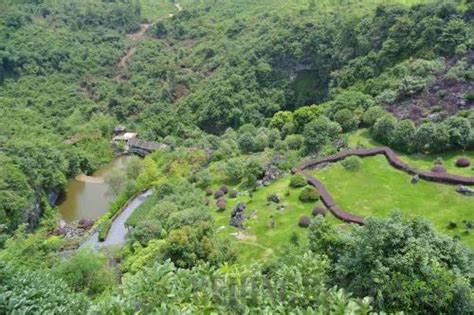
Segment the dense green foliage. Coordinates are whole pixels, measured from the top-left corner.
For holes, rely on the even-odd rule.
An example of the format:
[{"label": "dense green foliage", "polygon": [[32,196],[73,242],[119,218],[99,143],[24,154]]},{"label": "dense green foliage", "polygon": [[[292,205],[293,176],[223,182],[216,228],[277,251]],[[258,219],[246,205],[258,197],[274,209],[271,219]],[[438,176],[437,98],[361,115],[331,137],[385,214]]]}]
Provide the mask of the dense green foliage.
[{"label": "dense green foliage", "polygon": [[[457,240],[437,234],[424,219],[405,221],[397,215],[386,218],[368,218],[365,226],[336,227],[340,222],[332,215],[309,217],[320,196],[302,175],[286,176],[304,158],[330,155],[349,145],[348,133],[356,134],[359,127],[369,128],[372,139],[404,153],[438,153],[474,149],[474,113],[472,109],[474,6],[473,1],[365,1],[263,0],[256,3],[233,1],[103,0],[5,0],[0,2],[0,249],[0,313],[101,314],[147,313],[278,313],[367,314],[372,311],[465,314],[472,313],[472,253]],[[101,240],[105,239],[115,217],[127,201],[138,192],[153,188],[153,194],[127,219],[128,241],[122,249],[108,248],[99,253],[87,248],[75,251],[79,238],[53,236],[59,217],[53,203],[70,178],[82,173],[88,174],[115,156],[109,141],[118,122],[139,133],[141,138],[167,144],[170,148],[130,162],[123,171],[109,174],[104,178],[115,198],[106,214],[96,222]],[[324,169],[326,183],[337,185],[351,184],[376,168],[357,158],[348,158],[338,166]],[[434,187],[419,183],[434,209],[425,209],[414,197],[412,213],[425,212],[439,230],[439,207],[448,202],[464,216],[466,200],[459,195],[447,201]],[[378,187],[376,176],[366,183],[384,215],[397,199],[387,200],[376,194],[390,188],[389,198],[396,194],[389,185]],[[405,179],[386,172],[405,195],[418,193]],[[343,204],[366,196],[360,185],[350,199],[339,197]],[[237,209],[241,202],[248,206],[239,230]],[[351,178],[333,183],[338,171]],[[464,218],[467,234],[472,227],[471,216]],[[462,169],[459,174],[472,174],[470,169]],[[453,220],[450,234],[458,227]]]},{"label": "dense green foliage", "polygon": [[411,313],[447,313],[466,314],[472,311],[472,295],[469,281],[470,256],[459,243],[447,237],[437,235],[426,221],[419,219],[404,223],[398,214],[394,214],[388,219],[368,219],[364,228],[354,228],[350,230],[349,235],[333,229],[318,215],[310,228],[309,236],[311,249],[317,252],[322,252],[330,257],[332,272],[332,283],[348,289],[357,296],[370,296],[374,298],[374,308],[390,311],[404,310]]}]

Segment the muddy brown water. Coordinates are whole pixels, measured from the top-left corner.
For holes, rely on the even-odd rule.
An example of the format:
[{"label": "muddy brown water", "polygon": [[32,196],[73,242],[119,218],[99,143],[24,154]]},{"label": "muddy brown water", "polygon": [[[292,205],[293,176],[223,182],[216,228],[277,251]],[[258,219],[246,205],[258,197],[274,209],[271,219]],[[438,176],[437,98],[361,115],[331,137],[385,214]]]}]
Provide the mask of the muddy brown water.
[{"label": "muddy brown water", "polygon": [[110,203],[114,199],[110,192],[109,186],[104,180],[106,175],[115,170],[124,169],[127,160],[131,158],[130,156],[122,156],[100,167],[90,176],[79,175],[75,178],[68,181],[66,193],[61,196],[58,205],[62,219],[68,222],[83,219],[97,219],[107,211]]}]

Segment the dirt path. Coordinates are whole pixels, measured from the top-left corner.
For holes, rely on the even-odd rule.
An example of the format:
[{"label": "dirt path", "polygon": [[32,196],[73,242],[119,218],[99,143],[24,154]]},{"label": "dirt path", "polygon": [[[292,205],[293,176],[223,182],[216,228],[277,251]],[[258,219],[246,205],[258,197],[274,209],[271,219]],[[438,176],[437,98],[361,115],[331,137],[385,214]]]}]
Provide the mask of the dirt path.
[{"label": "dirt path", "polygon": [[122,246],[125,244],[128,231],[125,225],[125,223],[132,213],[153,193],[149,190],[135,198],[125,209],[122,213],[120,213],[117,217],[112,223],[112,225],[106,238],[103,242],[99,242],[98,237],[98,231],[91,234],[87,239],[81,246],[81,248],[90,246],[95,249],[110,246]]},{"label": "dirt path", "polygon": [[[137,42],[146,39],[146,32],[152,25],[153,27],[153,23],[144,23],[140,25],[140,30],[136,33],[128,34],[126,35],[129,40],[133,42]],[[123,71],[127,71],[128,69],[128,63],[131,58],[135,55],[136,51],[136,46],[134,45],[128,49],[126,55],[121,58],[118,64],[118,67]],[[176,3],[175,6],[178,12],[181,12],[183,9],[179,3]],[[174,14],[170,14],[169,16],[170,18],[174,16]],[[117,77],[120,78],[120,75]]]}]

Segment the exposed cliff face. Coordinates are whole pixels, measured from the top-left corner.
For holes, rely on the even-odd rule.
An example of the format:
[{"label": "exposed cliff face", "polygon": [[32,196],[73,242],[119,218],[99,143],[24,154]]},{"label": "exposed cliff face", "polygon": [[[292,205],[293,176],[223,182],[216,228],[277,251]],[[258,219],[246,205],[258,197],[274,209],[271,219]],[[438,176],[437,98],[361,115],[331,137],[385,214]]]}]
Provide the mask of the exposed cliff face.
[{"label": "exposed cliff face", "polygon": [[27,211],[25,211],[25,223],[27,223],[29,228],[32,229],[38,226],[42,215],[47,206],[54,207],[59,197],[61,192],[61,188],[54,188],[46,192],[40,190],[35,192],[33,196],[31,204]]}]

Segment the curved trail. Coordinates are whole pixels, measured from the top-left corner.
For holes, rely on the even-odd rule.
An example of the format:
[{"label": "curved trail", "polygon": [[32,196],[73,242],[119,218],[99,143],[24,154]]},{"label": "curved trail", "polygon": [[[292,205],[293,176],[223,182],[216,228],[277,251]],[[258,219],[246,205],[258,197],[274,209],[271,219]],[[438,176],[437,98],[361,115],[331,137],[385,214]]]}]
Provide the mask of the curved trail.
[{"label": "curved trail", "polygon": [[474,185],[474,177],[454,175],[447,172],[443,173],[439,173],[428,171],[423,171],[411,166],[400,160],[394,151],[388,147],[378,147],[366,149],[354,149],[346,150],[322,159],[307,161],[292,169],[292,173],[301,172],[306,176],[308,183],[315,187],[321,193],[321,199],[325,206],[338,218],[346,222],[364,224],[364,218],[359,216],[354,215],[344,210],[337,205],[331,195],[323,184],[313,176],[312,176],[303,171],[325,163],[333,163],[344,159],[349,156],[356,156],[365,157],[383,154],[387,159],[390,165],[395,168],[405,172],[411,175],[417,175],[422,179],[429,181],[450,184]]},{"label": "curved trail", "polygon": [[94,231],[96,232],[90,234],[80,247],[81,248],[85,247],[90,246],[96,249],[109,246],[122,246],[125,244],[127,235],[127,229],[125,223],[132,213],[152,194],[152,190],[148,190],[135,198],[116,218],[113,222],[105,240],[102,242],[98,241],[99,231]]}]

